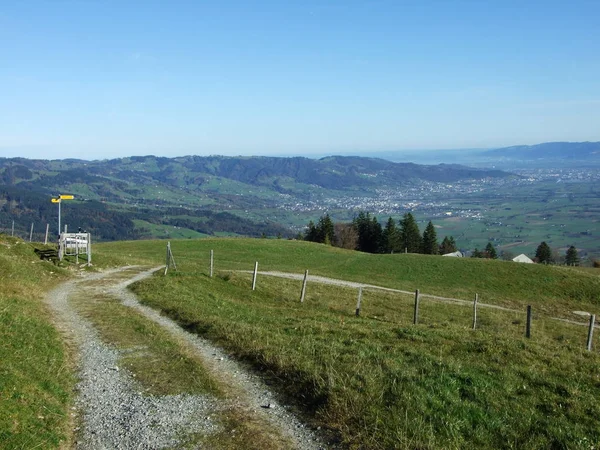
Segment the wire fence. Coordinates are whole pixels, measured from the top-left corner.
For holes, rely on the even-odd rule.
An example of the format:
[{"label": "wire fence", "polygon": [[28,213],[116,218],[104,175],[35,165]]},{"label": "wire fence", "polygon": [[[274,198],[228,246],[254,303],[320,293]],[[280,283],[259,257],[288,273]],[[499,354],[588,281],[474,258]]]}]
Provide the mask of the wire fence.
[{"label": "wire fence", "polygon": [[48,227],[48,235],[46,235],[46,225],[37,225],[34,223],[28,226],[24,226],[20,223],[13,222],[9,223],[3,222],[5,223],[0,223],[0,233],[22,239],[25,241],[44,243],[47,238],[47,243],[58,243],[58,237],[53,234],[49,225]]},{"label": "wire fence", "polygon": [[[339,315],[342,323],[354,316],[387,324],[417,326],[430,328],[470,330],[476,332],[492,333],[503,338],[515,339],[526,338],[551,346],[565,346],[575,351],[592,351],[595,335],[600,327],[596,322],[596,314],[576,310],[577,315],[571,316],[560,309],[550,313],[544,305],[528,305],[523,302],[523,307],[519,309],[486,302],[486,298],[474,293],[471,300],[427,294],[419,291],[407,291],[345,280],[309,275],[309,269],[302,273],[278,272],[274,271],[258,272],[258,262],[254,262],[254,270],[229,269],[226,261],[224,265],[220,263],[217,275],[252,291],[264,292],[269,298],[275,298],[283,304],[302,303],[326,313]],[[213,278],[215,258],[211,250],[206,274]],[[180,275],[198,276],[197,272]]]}]

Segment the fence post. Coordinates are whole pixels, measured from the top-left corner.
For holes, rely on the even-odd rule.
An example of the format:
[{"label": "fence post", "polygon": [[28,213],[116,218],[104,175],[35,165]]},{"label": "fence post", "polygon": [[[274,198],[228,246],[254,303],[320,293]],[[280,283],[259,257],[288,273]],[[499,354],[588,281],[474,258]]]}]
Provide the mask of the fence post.
[{"label": "fence post", "polygon": [[477,309],[478,295],[476,292],[473,306],[473,330],[477,329],[476,328],[477,320]]},{"label": "fence post", "polygon": [[526,331],[526,337],[529,338],[531,337],[531,328],[532,314],[531,305],[528,305],[527,308],[527,312]]},{"label": "fence post", "polygon": [[49,230],[49,224],[47,224],[46,227],[44,243],[44,245],[47,245]]},{"label": "fence post", "polygon": [[253,275],[252,284],[252,291],[254,291],[256,287],[257,276],[258,262],[257,260],[255,263]]},{"label": "fence post", "polygon": [[12,222],[11,233],[11,237],[14,237],[14,219]]},{"label": "fence post", "polygon": [[167,243],[166,256],[166,263],[165,268],[164,275],[166,275],[169,268],[170,262],[170,251],[171,253],[170,246],[170,242]]},{"label": "fence post", "polygon": [[304,302],[306,290],[307,281],[308,273],[308,269],[305,270],[301,293],[300,302]]},{"label": "fence post", "polygon": [[362,286],[360,286],[358,292],[358,297],[356,309],[355,313],[357,317],[360,315],[361,302],[362,298]]},{"label": "fence post", "polygon": [[214,264],[214,251],[212,250],[210,250],[210,278],[214,277],[213,276]]},{"label": "fence post", "polygon": [[34,223],[32,222],[30,230],[29,242],[32,242],[33,233],[34,227]]},{"label": "fence post", "polygon": [[417,324],[418,323],[419,311],[419,291],[418,288],[415,292],[414,314],[413,319],[413,324]]},{"label": "fence post", "polygon": [[590,315],[590,321],[587,340],[587,345],[586,347],[588,351],[591,351],[592,349],[593,334],[595,322],[595,315],[594,314]]},{"label": "fence post", "polygon": [[91,239],[91,233],[87,233],[87,265],[90,266],[92,265],[91,260],[92,262],[92,258]]}]

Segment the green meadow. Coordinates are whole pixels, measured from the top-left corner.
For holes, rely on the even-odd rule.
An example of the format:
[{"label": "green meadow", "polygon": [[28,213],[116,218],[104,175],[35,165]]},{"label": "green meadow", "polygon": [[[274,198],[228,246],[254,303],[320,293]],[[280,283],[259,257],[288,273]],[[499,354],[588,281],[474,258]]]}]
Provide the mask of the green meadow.
[{"label": "green meadow", "polygon": [[[600,380],[598,349],[585,350],[587,327],[554,320],[558,317],[584,323],[587,319],[572,314],[576,310],[598,312],[600,281],[596,272],[562,267],[517,264],[512,262],[448,258],[419,255],[370,255],[297,241],[254,239],[208,239],[171,242],[178,270],[140,282],[133,288],[143,301],[179,321],[182,326],[216,342],[256,367],[305,410],[314,424],[322,426],[350,448],[593,448],[600,443],[599,406]],[[259,275],[255,292],[251,290],[251,273],[255,260],[262,271],[302,272],[345,280],[468,300],[478,293],[482,303],[513,309],[509,311],[479,306],[477,330],[472,329],[472,306],[421,298],[418,325],[413,325],[413,295],[364,289],[360,317],[355,316],[357,289],[309,282],[304,303],[299,302],[301,281]],[[132,255],[159,263],[164,259],[165,242],[148,241],[99,245],[100,254]],[[531,305],[534,312],[532,339],[525,338],[525,306]],[[209,278],[209,250],[215,254],[215,277]]]},{"label": "green meadow", "polygon": [[70,407],[75,380],[72,372],[68,349],[51,322],[49,312],[42,301],[44,293],[68,277],[67,270],[39,260],[33,252],[34,246],[18,239],[0,235],[0,447],[17,449],[66,447],[70,439]]},{"label": "green meadow", "polygon": [[[370,255],[306,242],[269,239],[211,238],[170,241],[178,270],[162,271],[132,287],[142,301],[178,321],[183,327],[213,341],[249,363],[295,405],[315,427],[320,426],[336,441],[349,448],[597,448],[600,443],[600,344],[597,331],[591,352],[586,351],[587,320],[572,311],[599,312],[600,277],[598,271],[554,266],[526,265],[501,261],[447,258],[421,255]],[[58,448],[71,446],[71,419],[69,414],[75,381],[68,348],[52,324],[41,296],[69,276],[68,263],[62,268],[36,258],[33,245],[3,235],[0,239],[0,361],[0,439],[3,448]],[[413,324],[414,294],[363,288],[360,316],[356,316],[357,288],[308,282],[305,301],[300,303],[301,280],[258,275],[256,291],[251,291],[251,271],[258,260],[260,271],[279,271],[322,276],[408,291],[471,301],[479,293],[477,329],[472,330],[472,305],[421,297],[418,324]],[[93,257],[96,268],[134,264],[159,265],[165,262],[166,241],[137,241],[95,244]],[[105,332],[136,340],[117,324],[129,324],[122,307],[105,325]],[[532,338],[525,338],[525,306],[533,307]],[[215,274],[209,278],[209,250],[214,250]],[[555,318],[581,322],[578,326]],[[136,333],[145,333],[146,327],[136,327]]]}]

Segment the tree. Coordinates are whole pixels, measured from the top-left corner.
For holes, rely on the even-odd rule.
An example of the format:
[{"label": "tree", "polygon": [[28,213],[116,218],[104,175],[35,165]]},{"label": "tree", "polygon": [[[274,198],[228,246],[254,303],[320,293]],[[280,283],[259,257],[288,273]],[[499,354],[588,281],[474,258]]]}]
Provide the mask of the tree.
[{"label": "tree", "polygon": [[396,251],[400,250],[400,234],[392,217],[389,217],[385,227],[382,234],[382,247],[381,251],[384,253],[392,253]]},{"label": "tree", "polygon": [[313,221],[311,220],[308,225],[307,228],[305,235],[304,240],[312,242],[318,242],[318,233]]},{"label": "tree", "polygon": [[378,253],[380,250],[382,239],[382,229],[375,216],[371,218],[370,214],[361,211],[353,221],[353,225],[357,231],[358,237],[358,250],[370,253]]},{"label": "tree", "polygon": [[491,242],[488,242],[488,243],[485,248],[484,253],[486,258],[495,259],[497,259],[497,254],[496,250]]},{"label": "tree", "polygon": [[421,235],[417,224],[412,214],[410,213],[406,213],[400,223],[400,239],[401,249],[411,253],[419,253],[421,250]]},{"label": "tree", "polygon": [[439,253],[443,255],[445,254],[452,253],[457,251],[457,247],[454,239],[451,235],[450,237],[446,236],[445,236],[439,248]]},{"label": "tree", "polygon": [[316,228],[317,228],[318,242],[328,244],[326,245],[331,245],[334,240],[334,226],[332,221],[328,213],[320,218]]},{"label": "tree", "polygon": [[422,245],[422,254],[438,254],[439,249],[438,247],[437,236],[435,228],[430,220],[423,234]]},{"label": "tree", "polygon": [[316,226],[313,221],[309,221],[304,239],[307,241],[314,242],[330,244],[334,241],[334,226],[330,217],[327,213],[326,215],[321,217]]},{"label": "tree", "polygon": [[477,248],[475,248],[475,249],[472,253],[471,257],[474,258],[483,258],[483,253]]},{"label": "tree", "polygon": [[550,264],[553,262],[551,249],[545,241],[544,241],[537,247],[535,256],[538,263]]},{"label": "tree", "polygon": [[565,263],[570,266],[575,266],[579,265],[579,258],[577,250],[574,246],[570,246],[566,252],[566,256]]},{"label": "tree", "polygon": [[515,256],[514,253],[509,250],[503,250],[501,256],[503,261],[512,261]]},{"label": "tree", "polygon": [[356,250],[358,243],[358,235],[356,230],[351,223],[334,223],[334,238],[333,245],[342,248],[352,250]]}]

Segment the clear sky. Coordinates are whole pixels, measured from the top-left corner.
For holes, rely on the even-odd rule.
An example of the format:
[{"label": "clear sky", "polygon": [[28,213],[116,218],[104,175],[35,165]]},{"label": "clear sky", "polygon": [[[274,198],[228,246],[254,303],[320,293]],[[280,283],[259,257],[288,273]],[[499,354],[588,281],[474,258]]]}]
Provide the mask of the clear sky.
[{"label": "clear sky", "polygon": [[332,153],[455,148],[486,148],[561,140],[572,141],[600,141],[600,1],[406,1],[303,0],[257,1],[7,0],[0,1],[0,156],[100,159],[131,155],[238,154],[250,155]]}]

